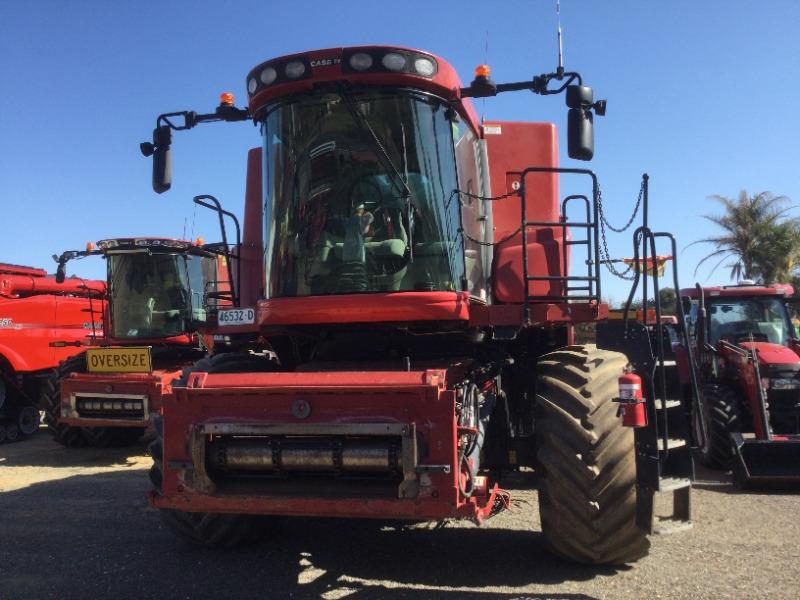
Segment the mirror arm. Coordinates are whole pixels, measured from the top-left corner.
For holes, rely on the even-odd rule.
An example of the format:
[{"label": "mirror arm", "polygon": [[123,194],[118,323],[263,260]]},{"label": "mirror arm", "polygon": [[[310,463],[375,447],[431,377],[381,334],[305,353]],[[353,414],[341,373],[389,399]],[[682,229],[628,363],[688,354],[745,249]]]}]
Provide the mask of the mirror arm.
[{"label": "mirror arm", "polygon": [[[459,89],[461,97],[472,97],[476,98],[494,96],[502,92],[528,90],[541,95],[552,95],[562,93],[572,82],[577,80],[578,84],[582,86],[582,78],[578,72],[566,72],[564,73],[552,73],[535,76],[532,80],[502,84],[496,84],[487,77],[479,77],[474,80],[469,87]],[[559,88],[550,90],[546,88],[551,80],[562,81],[565,77],[567,78]]]},{"label": "mirror arm", "polygon": [[53,260],[57,263],[57,267],[55,279],[57,283],[61,284],[66,280],[66,264],[69,260],[86,257],[92,255],[102,254],[102,251],[98,250],[87,250],[85,251],[65,251],[60,255],[52,255]]}]

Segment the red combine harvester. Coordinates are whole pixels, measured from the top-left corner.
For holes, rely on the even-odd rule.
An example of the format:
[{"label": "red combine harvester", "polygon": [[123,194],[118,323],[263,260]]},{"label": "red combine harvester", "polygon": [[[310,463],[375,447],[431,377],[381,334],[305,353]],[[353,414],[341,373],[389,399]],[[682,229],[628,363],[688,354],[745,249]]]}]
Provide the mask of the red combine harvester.
[{"label": "red combine harvester", "polygon": [[160,411],[162,397],[171,393],[172,381],[180,377],[183,368],[192,364],[206,354],[195,331],[205,320],[209,305],[214,307],[226,290],[219,290],[217,275],[218,248],[182,240],[141,237],[104,240],[88,246],[86,251],[67,251],[59,259],[59,273],[63,276],[67,261],[90,256],[102,256],[107,262],[107,293],[103,309],[106,327],[103,342],[67,359],[48,381],[42,403],[50,430],[55,440],[66,446],[75,447],[89,443],[96,446],[124,445],[136,442],[150,422],[151,415]]},{"label": "red combine harvester", "polygon": [[[171,187],[171,132],[211,121],[254,121],[260,128],[264,145],[249,154],[243,242],[237,253],[239,279],[234,310],[219,310],[206,327],[230,340],[224,351],[198,362],[164,402],[160,435],[153,444],[152,503],[175,533],[205,545],[231,545],[254,536],[262,515],[319,516],[419,520],[465,518],[479,523],[509,505],[509,495],[499,487],[502,473],[525,466],[538,469],[542,530],[550,548],[561,556],[587,563],[625,563],[645,555],[653,525],[653,493],[662,490],[676,491],[676,519],[688,521],[691,459],[684,437],[660,448],[650,379],[634,395],[626,428],[618,416],[618,381],[629,361],[624,354],[572,343],[572,325],[606,319],[608,307],[600,301],[598,230],[599,186],[592,171],[558,167],[556,127],[549,123],[479,122],[469,98],[525,89],[541,95],[565,92],[569,111],[569,156],[587,161],[593,156],[592,112],[605,112],[577,73],[559,71],[518,83],[495,85],[484,66],[465,89],[450,64],[428,53],[404,48],[372,46],[321,50],[278,58],[257,66],[247,77],[249,108],[237,109],[228,93],[214,113],[177,112],[159,116],[152,140],[140,146],[154,160],[153,187],[160,194]],[[592,193],[559,199],[559,176],[583,177]],[[647,337],[619,334],[614,338],[641,346],[639,354],[652,366],[653,354]],[[566,264],[575,251],[589,255],[581,274],[570,275]],[[576,221],[566,219],[568,206],[581,215]]]},{"label": "red combine harvester", "polygon": [[104,293],[103,282],[72,279],[60,284],[42,269],[0,263],[0,443],[33,434],[38,430],[40,418],[37,403],[48,374],[62,360],[76,353],[96,335],[102,333],[101,316],[92,314],[91,307]]},{"label": "red combine harvester", "polygon": [[711,468],[733,469],[735,480],[742,485],[754,484],[800,483],[800,342],[791,321],[789,307],[794,288],[787,284],[760,286],[748,284],[703,288],[698,284],[695,288],[682,290],[680,294],[690,302],[689,325],[692,352],[698,364],[702,384],[695,424],[702,462]]}]

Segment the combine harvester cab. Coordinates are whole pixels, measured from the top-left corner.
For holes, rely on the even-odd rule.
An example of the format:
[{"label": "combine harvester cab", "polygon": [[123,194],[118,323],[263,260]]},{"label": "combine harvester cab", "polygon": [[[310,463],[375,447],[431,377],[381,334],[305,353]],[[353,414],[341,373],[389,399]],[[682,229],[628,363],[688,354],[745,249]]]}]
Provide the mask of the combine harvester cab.
[{"label": "combine harvester cab", "polygon": [[[559,71],[514,84],[495,84],[483,65],[469,87],[462,87],[452,67],[440,58],[413,49],[372,46],[322,50],[278,58],[259,65],[247,77],[249,109],[237,109],[228,93],[214,113],[177,112],[159,116],[152,140],[140,148],[154,159],[154,191],[168,191],[172,131],[211,121],[253,121],[261,127],[263,146],[249,153],[243,242],[240,246],[234,308],[217,310],[206,323],[207,334],[226,337],[226,348],[198,362],[164,400],[162,427],[152,447],[151,500],[175,533],[204,545],[230,545],[255,537],[260,516],[337,516],[414,521],[464,517],[479,523],[509,505],[511,496],[501,488],[503,474],[525,467],[540,471],[540,513],[545,541],[556,554],[584,563],[618,565],[647,554],[654,492],[680,488],[688,494],[690,469],[673,478],[657,447],[642,461],[636,450],[655,425],[619,419],[619,381],[629,361],[623,353],[573,344],[573,325],[605,320],[608,308],[600,301],[599,186],[591,170],[558,167],[556,126],[544,123],[479,122],[469,98],[525,89],[543,95],[566,92],[569,115],[569,156],[587,161],[593,154],[592,118],[606,108],[575,73]],[[559,178],[585,182],[586,193],[559,198]],[[567,268],[573,254],[586,261],[575,275]],[[629,339],[628,344],[644,344],[652,356],[649,340]]]},{"label": "combine harvester cab", "polygon": [[734,286],[684,289],[681,293],[691,308],[689,317],[693,353],[700,368],[702,386],[694,421],[703,463],[712,468],[732,469],[735,481],[742,486],[800,485],[800,342],[790,317],[793,289],[788,283],[762,286],[747,283]]},{"label": "combine harvester cab", "polygon": [[125,445],[135,442],[160,410],[162,398],[171,393],[172,381],[180,377],[183,369],[203,357],[205,351],[196,332],[200,324],[204,323],[210,305],[216,307],[221,297],[226,295],[227,283],[220,284],[217,275],[219,247],[181,240],[142,237],[104,240],[87,246],[87,251],[68,251],[61,255],[58,268],[62,274],[67,261],[90,256],[101,256],[107,261],[108,293],[100,310],[104,313],[105,333],[101,342],[65,361],[51,379],[43,402],[49,427],[55,440],[72,448],[89,443],[96,446]]},{"label": "combine harvester cab", "polygon": [[0,442],[14,441],[38,431],[40,420],[38,404],[51,370],[63,360],[79,352],[81,347],[90,343],[94,336],[102,333],[102,314],[92,311],[92,304],[99,305],[99,299],[104,293],[104,282],[72,279],[60,284],[42,269],[0,263]]}]

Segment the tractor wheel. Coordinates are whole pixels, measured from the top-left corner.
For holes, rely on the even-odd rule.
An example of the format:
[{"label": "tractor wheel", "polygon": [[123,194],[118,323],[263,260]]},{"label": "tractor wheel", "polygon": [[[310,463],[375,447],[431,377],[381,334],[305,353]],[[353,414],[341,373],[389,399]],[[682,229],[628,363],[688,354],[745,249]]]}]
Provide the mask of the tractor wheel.
[{"label": "tractor wheel", "polygon": [[7,429],[5,424],[1,423],[0,424],[0,444],[4,443],[6,441],[7,433]]},{"label": "tractor wheel", "polygon": [[622,353],[600,350],[593,345],[567,347],[543,356],[538,363],[537,401],[539,418],[536,423],[537,460],[543,472],[539,490],[540,517],[545,541],[552,552],[570,560],[591,564],[621,564],[634,561],[648,554],[649,542],[644,531],[636,526],[636,468],[633,430],[622,426],[613,397],[617,395],[618,379],[628,361]]},{"label": "tractor wheel", "polygon": [[10,442],[14,442],[18,440],[20,436],[20,431],[18,425],[11,423],[6,426],[6,441]]},{"label": "tractor wheel", "polygon": [[[733,453],[730,433],[741,431],[740,403],[737,392],[728,386],[720,385],[705,385],[701,391],[704,400],[705,434],[704,444],[700,445],[700,459],[703,465],[711,468],[727,470],[731,468],[733,460]],[[699,419],[695,419],[695,427],[699,429]]]},{"label": "tractor wheel", "polygon": [[[266,519],[262,516],[243,514],[197,513],[168,509],[160,509],[160,516],[163,523],[178,536],[195,544],[208,547],[231,547],[258,540],[263,532]],[[184,386],[191,372],[226,373],[272,371],[276,369],[274,361],[252,354],[228,353],[201,359],[192,367],[184,370],[182,377],[175,385]],[[162,417],[158,416],[152,420],[156,436],[149,446],[149,452],[154,460],[149,475],[155,493],[161,494],[163,478],[163,426]]]},{"label": "tractor wheel", "polygon": [[21,407],[17,415],[17,424],[22,434],[26,436],[32,435],[38,431],[41,417],[38,409],[31,405],[26,405]]},{"label": "tractor wheel", "polygon": [[78,355],[63,362],[60,368],[53,369],[50,376],[41,381],[39,407],[45,414],[45,422],[54,440],[64,446],[74,448],[86,446],[86,440],[80,428],[60,423],[60,406],[61,402],[60,385],[61,377],[75,371],[81,364],[85,364],[85,357],[80,361],[75,360],[85,355]]}]

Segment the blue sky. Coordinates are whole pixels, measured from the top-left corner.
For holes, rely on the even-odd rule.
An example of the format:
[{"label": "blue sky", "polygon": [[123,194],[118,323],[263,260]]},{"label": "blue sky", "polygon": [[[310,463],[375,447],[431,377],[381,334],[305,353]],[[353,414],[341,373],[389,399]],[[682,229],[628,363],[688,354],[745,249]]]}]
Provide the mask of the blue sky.
[{"label": "blue sky", "polygon": [[[173,190],[159,197],[150,189],[150,162],[139,155],[138,143],[149,138],[158,113],[184,109],[212,111],[221,91],[232,91],[243,104],[246,73],[255,65],[275,56],[317,48],[374,43],[406,45],[428,50],[450,61],[468,81],[475,65],[488,58],[496,81],[518,81],[555,68],[555,1],[253,2],[6,1],[0,2],[0,191],[1,220],[0,261],[53,267],[50,255],[101,238],[129,235],[181,236],[185,230],[214,239],[217,228],[210,214],[194,211],[191,196],[202,193],[216,194],[231,211],[242,213],[246,150],[258,144],[258,132],[249,124],[215,124],[175,135]],[[590,165],[600,176],[609,219],[616,225],[628,219],[643,171],[651,174],[651,226],[676,234],[680,248],[714,230],[700,215],[718,211],[708,195],[768,190],[800,200],[796,150],[800,132],[798,69],[800,54],[800,2],[688,1],[655,2],[562,0],[561,15],[567,68],[580,71],[597,96],[608,98],[608,115],[596,122],[596,158]],[[522,91],[476,103],[487,119],[565,122],[563,97],[541,98]],[[681,285],[694,284],[694,266],[705,251],[696,245],[679,253]],[[604,275],[604,294],[618,301],[627,293],[627,284]],[[628,234],[609,238],[612,256],[631,256]],[[71,273],[103,277],[102,264],[71,264]],[[697,276],[706,283],[728,283],[727,268],[710,276],[705,268]]]}]

